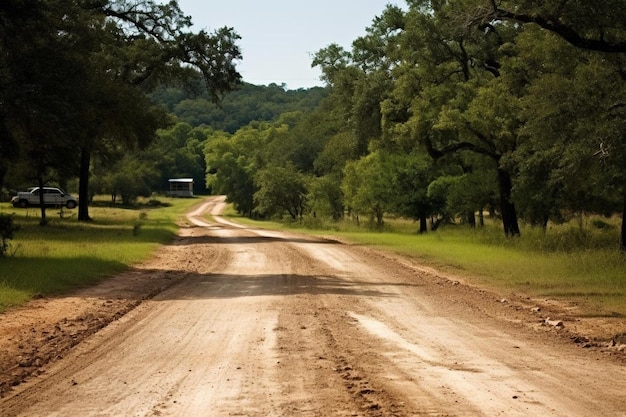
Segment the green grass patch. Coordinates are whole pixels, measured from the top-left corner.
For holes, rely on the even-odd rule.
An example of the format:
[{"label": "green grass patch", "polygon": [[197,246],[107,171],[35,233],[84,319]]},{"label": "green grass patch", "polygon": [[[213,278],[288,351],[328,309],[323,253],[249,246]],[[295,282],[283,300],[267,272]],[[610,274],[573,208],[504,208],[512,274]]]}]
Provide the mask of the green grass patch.
[{"label": "green grass patch", "polygon": [[273,221],[259,222],[237,216],[234,211],[227,211],[227,215],[240,222],[261,227],[292,230],[315,235],[335,235],[356,243],[394,252],[417,260],[422,263],[462,277],[470,282],[503,291],[535,297],[577,301],[592,316],[626,315],[626,256],[618,251],[619,233],[615,218],[610,224],[604,219],[598,228],[593,219],[581,229],[578,224],[552,225],[546,232],[528,227],[522,227],[522,238],[506,238],[499,224],[490,222],[483,228],[471,229],[465,226],[447,225],[434,232],[418,235],[416,223],[402,220],[388,220],[384,232],[375,232],[348,222],[325,224],[319,229],[306,228],[301,224],[285,224]]},{"label": "green grass patch", "polygon": [[0,204],[0,213],[12,215],[15,223],[20,227],[12,241],[8,257],[0,258],[0,312],[10,306],[18,305],[34,297],[60,294],[71,289],[95,283],[106,277],[126,269],[131,265],[148,258],[158,246],[172,240],[178,228],[175,222],[194,205],[198,203],[198,199],[172,199],[163,197],[158,199],[162,204],[156,204],[154,200],[141,201],[134,207],[107,206],[105,200],[97,200],[90,209],[91,222],[77,222],[75,210],[65,210],[62,217],[57,214],[58,209],[47,209],[47,216],[50,223],[46,226],[39,226],[39,208],[18,209],[6,204]]}]

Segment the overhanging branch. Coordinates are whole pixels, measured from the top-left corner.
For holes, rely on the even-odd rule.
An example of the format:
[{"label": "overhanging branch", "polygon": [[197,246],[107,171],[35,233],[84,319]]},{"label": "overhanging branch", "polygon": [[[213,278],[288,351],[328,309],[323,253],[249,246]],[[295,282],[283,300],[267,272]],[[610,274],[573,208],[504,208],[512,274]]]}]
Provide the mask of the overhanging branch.
[{"label": "overhanging branch", "polygon": [[611,42],[601,38],[593,38],[583,36],[571,27],[561,23],[555,19],[550,19],[542,16],[511,12],[498,7],[495,1],[491,0],[492,11],[488,17],[492,20],[507,20],[522,23],[532,23],[536,24],[542,28],[556,34],[575,47],[587,50],[609,53],[626,53],[626,42],[618,41]]}]

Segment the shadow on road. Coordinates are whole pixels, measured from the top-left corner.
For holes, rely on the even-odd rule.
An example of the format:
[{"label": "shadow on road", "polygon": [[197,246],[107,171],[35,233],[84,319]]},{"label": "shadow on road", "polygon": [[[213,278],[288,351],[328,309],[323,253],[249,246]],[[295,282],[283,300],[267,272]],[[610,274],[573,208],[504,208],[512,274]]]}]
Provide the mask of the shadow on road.
[{"label": "shadow on road", "polygon": [[208,299],[265,296],[279,296],[305,294],[320,295],[334,294],[348,296],[385,297],[396,297],[394,293],[380,290],[381,287],[399,286],[421,286],[417,284],[403,284],[380,282],[349,281],[334,277],[284,274],[251,275],[211,274],[189,274],[183,283],[160,294],[156,299]]},{"label": "shadow on road", "polygon": [[235,236],[231,237],[217,236],[189,236],[178,238],[172,244],[177,246],[200,244],[248,244],[271,243],[275,242],[288,243],[302,243],[325,244],[337,244],[338,242],[330,239],[308,238],[302,238],[294,237],[284,238],[268,236],[253,235],[249,236]]}]

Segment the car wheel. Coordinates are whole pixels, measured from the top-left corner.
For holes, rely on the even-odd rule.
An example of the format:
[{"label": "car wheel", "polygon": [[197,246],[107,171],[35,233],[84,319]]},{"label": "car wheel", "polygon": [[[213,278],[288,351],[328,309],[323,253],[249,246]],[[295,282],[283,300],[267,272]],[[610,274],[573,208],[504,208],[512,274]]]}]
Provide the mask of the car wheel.
[{"label": "car wheel", "polygon": [[27,200],[21,199],[23,200],[19,200],[18,204],[17,202],[18,207],[22,208],[26,208],[29,205]]},{"label": "car wheel", "polygon": [[69,209],[72,209],[76,207],[76,202],[74,201],[69,201],[66,203],[66,207]]}]

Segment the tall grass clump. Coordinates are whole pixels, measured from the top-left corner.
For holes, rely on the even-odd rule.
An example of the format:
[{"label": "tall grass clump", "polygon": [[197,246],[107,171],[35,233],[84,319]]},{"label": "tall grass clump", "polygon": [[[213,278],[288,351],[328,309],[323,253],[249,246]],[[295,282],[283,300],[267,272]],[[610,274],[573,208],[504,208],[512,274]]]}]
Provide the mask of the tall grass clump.
[{"label": "tall grass clump", "polygon": [[5,214],[0,214],[0,258],[7,256],[9,252],[10,242],[13,238],[15,233],[19,228],[14,222],[13,217]]},{"label": "tall grass clump", "polygon": [[167,203],[159,205],[141,203],[134,207],[111,207],[97,202],[90,208],[91,222],[78,222],[75,217],[49,217],[48,226],[39,226],[38,209],[15,209],[7,204],[0,205],[0,214],[9,213],[20,228],[13,240],[17,248],[11,256],[0,259],[0,311],[14,305],[18,305],[35,296],[45,296],[59,294],[75,288],[92,284],[106,277],[126,269],[131,265],[146,259],[158,246],[172,240],[178,228],[177,221],[198,200],[190,199],[165,199]]}]

